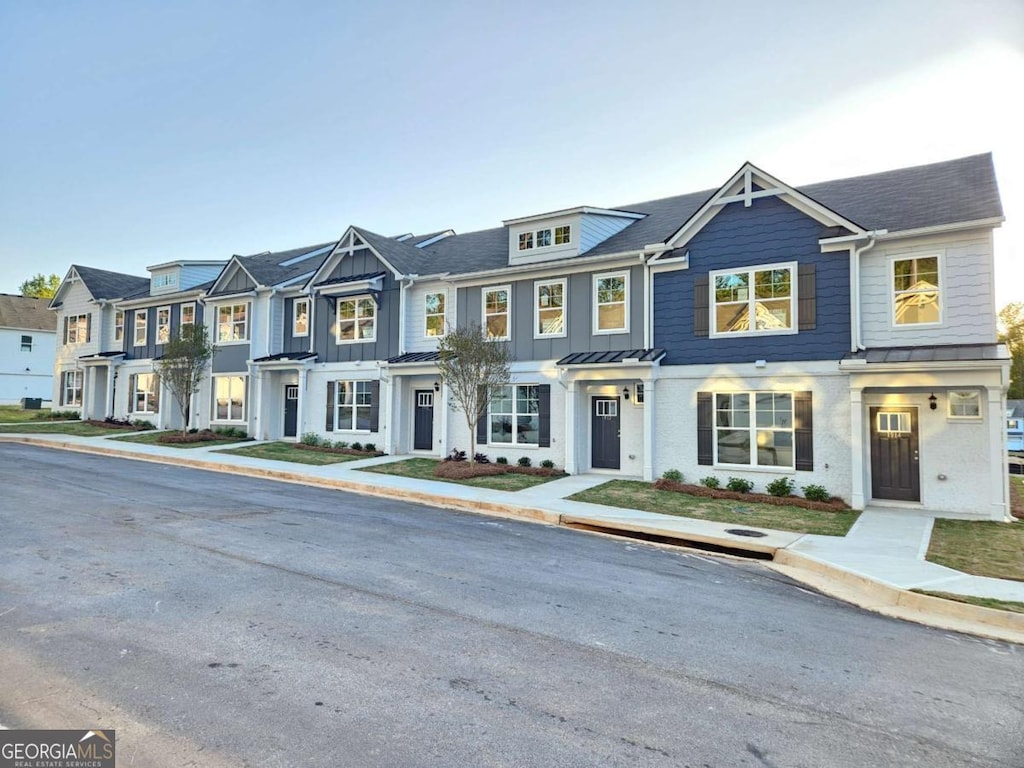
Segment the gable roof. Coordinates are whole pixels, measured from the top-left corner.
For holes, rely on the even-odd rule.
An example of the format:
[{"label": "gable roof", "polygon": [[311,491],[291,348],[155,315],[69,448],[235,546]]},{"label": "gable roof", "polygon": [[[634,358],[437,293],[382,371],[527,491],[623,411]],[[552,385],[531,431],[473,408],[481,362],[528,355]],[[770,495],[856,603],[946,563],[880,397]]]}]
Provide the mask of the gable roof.
[{"label": "gable roof", "polygon": [[49,299],[7,294],[0,294],[0,328],[6,328],[55,332],[57,327],[57,315],[49,309]]},{"label": "gable roof", "polygon": [[78,265],[72,265],[74,269],[80,277],[94,299],[99,300],[122,298],[148,288],[151,280],[147,277],[143,277]]},{"label": "gable roof", "polygon": [[[238,261],[259,285],[268,286],[280,285],[317,269],[323,261],[312,258],[288,264],[284,263],[307,254],[311,254],[334,245],[336,241],[327,242],[278,252],[267,252],[246,256],[237,257]],[[326,259],[328,251],[323,254]]]}]

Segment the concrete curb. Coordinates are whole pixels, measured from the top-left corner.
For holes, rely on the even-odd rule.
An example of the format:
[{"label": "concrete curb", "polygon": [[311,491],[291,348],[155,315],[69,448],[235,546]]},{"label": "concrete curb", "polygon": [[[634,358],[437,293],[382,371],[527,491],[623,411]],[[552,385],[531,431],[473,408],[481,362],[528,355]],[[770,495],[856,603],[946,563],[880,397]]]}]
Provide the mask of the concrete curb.
[{"label": "concrete curb", "polygon": [[600,532],[637,532],[672,540],[707,544],[726,549],[739,550],[774,556],[784,549],[776,546],[758,543],[756,539],[738,536],[717,536],[703,533],[674,531],[640,522],[622,522],[588,517],[587,515],[561,514],[559,524],[563,526]]}]

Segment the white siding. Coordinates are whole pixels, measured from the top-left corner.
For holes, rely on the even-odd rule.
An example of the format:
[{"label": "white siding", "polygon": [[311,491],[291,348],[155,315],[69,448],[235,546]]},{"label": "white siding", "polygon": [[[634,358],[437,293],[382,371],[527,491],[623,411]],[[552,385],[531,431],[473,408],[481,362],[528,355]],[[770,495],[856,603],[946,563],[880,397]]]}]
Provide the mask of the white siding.
[{"label": "white siding", "polygon": [[445,320],[446,326],[456,326],[456,289],[449,284],[437,282],[415,283],[406,290],[405,297],[406,302],[405,313],[404,352],[427,352],[437,349],[438,337],[426,337],[425,332],[425,297],[427,293],[446,292],[446,313]]},{"label": "white siding", "polygon": [[[104,330],[103,316],[88,290],[82,282],[78,281],[69,287],[65,295],[62,307],[58,314],[56,357],[59,362],[77,361],[79,357],[104,351],[101,347]],[[63,344],[64,317],[76,316],[81,314],[92,314],[90,342],[67,345]]]},{"label": "white siding", "polygon": [[[23,398],[42,398],[47,401],[52,396],[56,341],[54,332],[38,330],[0,329],[0,404],[16,404]],[[32,350],[27,352],[21,350],[22,335],[32,338]]]},{"label": "white siding", "polygon": [[[863,342],[866,347],[902,346],[968,343],[990,343],[996,341],[996,318],[992,240],[990,231],[980,231],[952,238],[921,238],[881,243],[861,257],[861,297]],[[942,323],[930,326],[894,326],[893,319],[892,259],[936,255],[940,258],[940,295]]]}]

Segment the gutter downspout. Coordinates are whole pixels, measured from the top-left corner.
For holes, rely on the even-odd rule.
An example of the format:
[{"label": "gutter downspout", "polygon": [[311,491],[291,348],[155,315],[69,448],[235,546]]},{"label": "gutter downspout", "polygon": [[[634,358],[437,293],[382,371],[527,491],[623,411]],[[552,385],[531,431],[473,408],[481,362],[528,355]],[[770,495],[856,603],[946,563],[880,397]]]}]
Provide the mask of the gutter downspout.
[{"label": "gutter downspout", "polygon": [[854,246],[852,250],[851,269],[851,309],[852,315],[851,352],[863,351],[865,347],[862,340],[860,292],[860,273],[861,255],[874,247],[877,241],[878,231],[867,232],[868,242],[860,247]]}]

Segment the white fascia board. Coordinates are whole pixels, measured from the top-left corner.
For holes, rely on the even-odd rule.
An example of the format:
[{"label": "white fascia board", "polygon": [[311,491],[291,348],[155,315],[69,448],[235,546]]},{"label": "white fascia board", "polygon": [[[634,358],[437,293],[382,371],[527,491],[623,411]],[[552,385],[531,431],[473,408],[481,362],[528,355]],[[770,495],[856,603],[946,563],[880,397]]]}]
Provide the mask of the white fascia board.
[{"label": "white fascia board", "polygon": [[206,295],[203,300],[204,305],[217,305],[225,302],[234,301],[243,298],[257,298],[257,290],[250,290],[231,294],[217,295]]},{"label": "white fascia board", "polygon": [[887,240],[920,236],[984,228],[997,228],[1006,220],[1004,216],[978,220],[945,224],[913,229],[896,231],[880,230],[885,233],[880,235],[878,239]]},{"label": "white fascia board", "polygon": [[579,206],[571,208],[548,212],[505,220],[501,223],[505,226],[521,224],[564,216],[585,214],[602,215],[626,218],[640,219],[645,218],[647,214],[611,209],[600,208],[588,206]]},{"label": "white fascia board", "polygon": [[925,373],[940,372],[946,370],[969,370],[988,371],[999,370],[1010,365],[1011,358],[993,360],[975,360],[912,362],[888,363],[868,363],[862,359],[840,360],[839,369],[857,375],[869,375],[875,373],[905,373],[910,374],[918,372]]},{"label": "white fascia board", "polygon": [[224,266],[228,262],[222,259],[217,260],[176,260],[145,267],[149,271],[177,266]]},{"label": "white fascia board", "polygon": [[200,290],[190,290],[186,291],[164,294],[159,294],[155,296],[148,296],[130,300],[123,300],[119,299],[106,302],[114,305],[116,309],[130,309],[145,306],[163,306],[180,303],[184,300],[194,300],[205,294]]},{"label": "white fascia board", "polygon": [[415,248],[423,248],[438,242],[455,234],[454,230],[447,230],[433,237],[415,244]]},{"label": "white fascia board", "polygon": [[538,279],[551,276],[557,276],[590,271],[595,264],[607,268],[622,266],[631,266],[637,262],[639,251],[631,251],[626,253],[614,254],[592,257],[573,257],[555,262],[539,262],[534,264],[517,266],[449,276],[448,281],[463,287],[470,287],[476,284],[482,285],[492,283],[496,277],[503,277],[507,275],[527,275]]},{"label": "white fascia board", "polygon": [[233,256],[231,260],[227,262],[222,270],[210,288],[210,292],[214,293],[224,278],[232,273],[232,267],[235,267],[235,271],[242,270],[257,287],[260,285],[258,280],[246,269],[237,256]]},{"label": "white fascia board", "polygon": [[273,285],[273,288],[278,290],[292,287],[301,280],[303,283],[311,277],[316,272],[312,271]]}]

